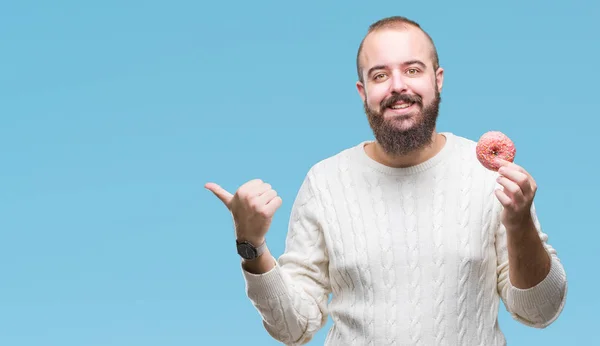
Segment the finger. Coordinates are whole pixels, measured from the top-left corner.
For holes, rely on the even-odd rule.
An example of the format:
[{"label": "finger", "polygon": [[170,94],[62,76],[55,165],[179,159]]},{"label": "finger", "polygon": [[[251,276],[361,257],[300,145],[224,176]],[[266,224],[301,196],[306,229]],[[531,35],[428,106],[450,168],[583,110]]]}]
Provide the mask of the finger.
[{"label": "finger", "polygon": [[264,183],[261,179],[253,179],[243,184],[239,189],[241,190],[243,189],[248,191],[253,189],[258,186],[259,186]]},{"label": "finger", "polygon": [[501,157],[496,157],[494,160],[497,165],[501,168],[507,166],[511,164],[511,162],[505,160],[500,158]]},{"label": "finger", "polygon": [[230,204],[233,197],[233,195],[224,189],[222,187],[215,183],[207,183],[206,185],[205,183],[205,188],[212,192],[213,194],[223,202],[228,209],[230,208]]},{"label": "finger", "polygon": [[530,178],[531,178],[531,176],[527,170],[526,170],[521,166],[513,162],[507,161],[503,159],[499,158],[496,158],[497,162],[500,166],[499,171],[508,168],[518,171],[524,174]]},{"label": "finger", "polygon": [[503,166],[499,168],[498,173],[506,176],[509,174],[508,171],[516,171],[526,176],[527,180],[526,185],[521,185],[525,192],[533,191],[534,193],[537,189],[537,185],[534,179],[530,173],[521,166],[507,161],[501,160],[504,161]]},{"label": "finger", "polygon": [[241,196],[251,203],[256,206],[264,205],[268,200],[263,201],[263,197],[262,199],[261,196],[271,190],[271,185],[267,183],[261,183],[263,182],[248,186],[242,193]]},{"label": "finger", "polygon": [[512,208],[513,202],[511,198],[504,192],[500,189],[496,189],[495,192],[495,194],[501,204],[506,208]]},{"label": "finger", "polygon": [[515,201],[519,201],[523,200],[524,196],[522,191],[519,185],[518,185],[514,182],[503,176],[498,176],[497,181],[504,189],[503,188],[503,193],[505,194]]},{"label": "finger", "polygon": [[254,197],[257,195],[256,190],[256,189],[261,187],[264,183],[261,179],[254,179],[245,183],[241,186],[239,188],[237,191],[238,195],[243,199],[249,199]]},{"label": "finger", "polygon": [[277,193],[275,190],[271,189],[268,190],[261,194],[257,197],[257,202],[261,205],[265,205],[270,202],[273,198],[277,197]]},{"label": "finger", "polygon": [[280,196],[276,196],[267,203],[265,207],[266,212],[270,215],[274,215],[274,214],[278,208],[282,205],[283,202]]},{"label": "finger", "polygon": [[502,176],[508,179],[518,185],[522,191],[524,195],[528,194],[532,188],[528,175],[518,170],[512,168],[508,166],[503,166],[498,172]]},{"label": "finger", "polygon": [[257,185],[254,189],[253,193],[257,196],[260,196],[272,190],[272,186],[271,185],[267,183],[264,183],[260,185]]}]

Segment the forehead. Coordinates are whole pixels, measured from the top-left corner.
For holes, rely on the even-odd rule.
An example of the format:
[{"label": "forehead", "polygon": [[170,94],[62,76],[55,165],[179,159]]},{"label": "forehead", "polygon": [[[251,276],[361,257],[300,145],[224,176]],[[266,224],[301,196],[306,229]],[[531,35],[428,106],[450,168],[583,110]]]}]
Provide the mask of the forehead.
[{"label": "forehead", "polygon": [[381,65],[399,65],[406,61],[419,60],[430,66],[432,62],[432,47],[426,35],[420,30],[414,28],[398,29],[389,28],[376,31],[369,34],[366,38],[363,45],[362,60],[363,69],[368,70],[370,66]]}]

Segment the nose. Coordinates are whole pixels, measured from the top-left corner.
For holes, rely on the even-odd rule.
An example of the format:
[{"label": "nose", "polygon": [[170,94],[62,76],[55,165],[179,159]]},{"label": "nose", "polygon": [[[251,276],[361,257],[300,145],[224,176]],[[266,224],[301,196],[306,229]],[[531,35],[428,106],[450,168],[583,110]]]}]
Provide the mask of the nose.
[{"label": "nose", "polygon": [[401,93],[406,91],[407,87],[407,85],[403,77],[400,72],[396,72],[392,74],[391,83],[390,87],[392,92]]}]

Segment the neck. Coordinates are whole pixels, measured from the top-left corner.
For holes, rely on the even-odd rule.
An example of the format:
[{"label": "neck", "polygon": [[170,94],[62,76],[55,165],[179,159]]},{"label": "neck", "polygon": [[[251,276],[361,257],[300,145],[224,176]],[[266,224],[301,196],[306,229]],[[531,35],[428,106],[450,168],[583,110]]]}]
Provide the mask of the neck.
[{"label": "neck", "polygon": [[418,150],[406,155],[391,155],[385,152],[377,141],[370,143],[365,146],[365,151],[368,156],[374,160],[384,165],[395,168],[404,168],[414,166],[422,163],[433,157],[438,153],[439,153],[445,144],[446,140],[445,136],[433,131],[432,136],[432,140],[430,144]]}]

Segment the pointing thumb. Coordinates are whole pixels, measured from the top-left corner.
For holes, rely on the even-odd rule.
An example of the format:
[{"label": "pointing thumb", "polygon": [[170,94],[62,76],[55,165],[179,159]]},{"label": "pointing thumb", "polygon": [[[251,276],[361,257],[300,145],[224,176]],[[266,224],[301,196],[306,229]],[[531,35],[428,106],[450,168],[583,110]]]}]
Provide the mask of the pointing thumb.
[{"label": "pointing thumb", "polygon": [[230,203],[233,197],[233,195],[227,191],[217,184],[215,183],[207,183],[204,187],[213,193],[213,194],[223,202],[228,209],[230,208]]}]

